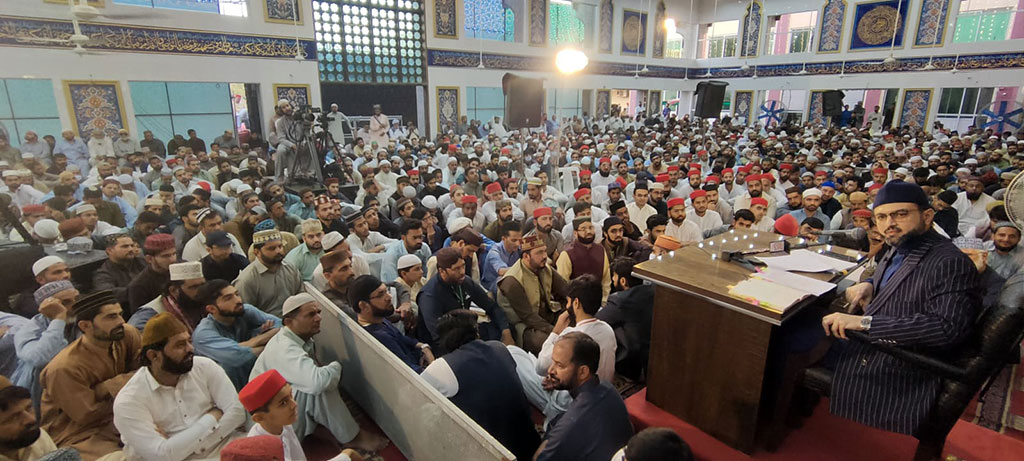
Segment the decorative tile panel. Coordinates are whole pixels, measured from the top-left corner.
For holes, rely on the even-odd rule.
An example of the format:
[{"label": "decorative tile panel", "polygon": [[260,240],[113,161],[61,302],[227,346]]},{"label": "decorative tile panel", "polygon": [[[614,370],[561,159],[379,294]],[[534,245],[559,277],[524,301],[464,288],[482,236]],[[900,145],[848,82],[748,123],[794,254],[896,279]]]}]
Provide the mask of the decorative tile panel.
[{"label": "decorative tile panel", "polygon": [[739,90],[734,92],[733,102],[732,107],[733,111],[732,113],[733,117],[739,117],[744,121],[745,125],[749,125],[752,111],[753,101],[753,91],[745,90]]},{"label": "decorative tile panel", "polygon": [[63,84],[73,125],[79,135],[87,140],[92,131],[99,130],[104,131],[109,137],[116,137],[118,130],[126,127],[123,103],[118,82],[114,81],[64,81]]},{"label": "decorative tile panel", "polygon": [[754,0],[747,7],[745,16],[743,17],[741,38],[740,57],[756,57],[758,54],[758,49],[762,20],[762,15],[763,7],[760,0]]},{"label": "decorative tile panel", "polygon": [[457,17],[457,13],[456,0],[434,0],[434,26],[435,24],[434,36],[440,38],[458,38]]},{"label": "decorative tile panel", "polygon": [[847,5],[845,0],[826,0],[821,12],[821,17],[819,29],[818,53],[837,53],[841,51],[842,36],[846,10]]},{"label": "decorative tile panel", "polygon": [[950,0],[923,0],[914,42],[914,47],[931,46],[940,46],[943,42],[949,10]]},{"label": "decorative tile panel", "polygon": [[666,41],[666,30],[664,25],[666,16],[666,11],[664,1],[660,0],[657,5],[655,15],[654,37],[652,45],[652,56],[655,58],[663,58],[664,56]]},{"label": "decorative tile panel", "polygon": [[595,115],[598,117],[603,117],[609,115],[611,106],[610,99],[610,90],[604,89],[598,89],[596,96],[596,106]]},{"label": "decorative tile panel", "polygon": [[446,127],[453,129],[457,126],[459,119],[459,108],[460,104],[459,99],[459,87],[436,87],[437,97],[438,131],[442,130]]},{"label": "decorative tile panel", "polygon": [[899,126],[909,126],[913,129],[922,128],[926,126],[928,112],[933,89],[905,89],[903,93],[902,105],[900,109]]},{"label": "decorative tile panel", "polygon": [[529,44],[532,46],[547,46],[548,30],[548,4],[547,0],[528,0],[530,5],[529,12]]},{"label": "decorative tile panel", "polygon": [[294,107],[304,105],[311,105],[310,98],[310,86],[301,84],[274,84],[273,88],[275,96],[275,102],[283,99],[288,101]]},{"label": "decorative tile panel", "polygon": [[815,125],[825,125],[825,118],[823,114],[823,97],[824,91],[811,91],[809,101],[809,105],[807,118],[809,122]]},{"label": "decorative tile panel", "polygon": [[902,48],[908,14],[909,0],[882,0],[859,3],[855,5],[855,13],[849,50],[868,50],[887,49],[891,47]]},{"label": "decorative tile panel", "polygon": [[604,53],[612,53],[614,14],[614,5],[612,0],[602,0],[600,6],[598,41],[599,52]]}]

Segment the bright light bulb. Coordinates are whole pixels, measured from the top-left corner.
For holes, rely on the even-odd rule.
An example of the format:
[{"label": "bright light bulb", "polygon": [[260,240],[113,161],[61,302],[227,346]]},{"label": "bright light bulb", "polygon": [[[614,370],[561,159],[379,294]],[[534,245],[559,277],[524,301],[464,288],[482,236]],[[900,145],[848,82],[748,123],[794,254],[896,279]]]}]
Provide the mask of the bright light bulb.
[{"label": "bright light bulb", "polygon": [[674,34],[676,30],[676,23],[674,19],[672,18],[666,18],[664,22],[664,26],[668,34]]},{"label": "bright light bulb", "polygon": [[562,74],[572,74],[582,70],[589,64],[589,59],[583,51],[571,48],[567,48],[558,52],[556,56],[556,67]]}]

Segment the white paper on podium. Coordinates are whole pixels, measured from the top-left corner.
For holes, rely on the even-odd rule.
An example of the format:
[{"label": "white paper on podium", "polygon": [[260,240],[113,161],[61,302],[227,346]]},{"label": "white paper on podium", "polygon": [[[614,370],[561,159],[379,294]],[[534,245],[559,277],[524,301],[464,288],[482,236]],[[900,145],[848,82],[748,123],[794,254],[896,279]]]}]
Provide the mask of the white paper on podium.
[{"label": "white paper on podium", "polygon": [[802,275],[776,269],[769,267],[753,276],[773,282],[777,284],[812,294],[816,296],[821,296],[837,286],[832,283],[819,280]]},{"label": "white paper on podium", "polygon": [[855,266],[857,264],[829,257],[815,252],[804,249],[794,250],[790,255],[769,257],[757,257],[769,267],[786,271],[817,272],[837,272],[847,270]]}]

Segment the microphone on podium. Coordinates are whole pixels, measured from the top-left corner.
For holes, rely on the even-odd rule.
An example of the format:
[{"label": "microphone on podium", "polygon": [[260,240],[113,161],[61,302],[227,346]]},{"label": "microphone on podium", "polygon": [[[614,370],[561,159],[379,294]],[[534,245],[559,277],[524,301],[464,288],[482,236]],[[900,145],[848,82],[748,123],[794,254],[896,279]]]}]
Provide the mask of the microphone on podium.
[{"label": "microphone on podium", "polygon": [[847,237],[856,240],[860,240],[866,238],[867,234],[865,230],[860,227],[853,227],[855,228],[840,230],[831,230],[811,231],[817,235],[832,236]]}]

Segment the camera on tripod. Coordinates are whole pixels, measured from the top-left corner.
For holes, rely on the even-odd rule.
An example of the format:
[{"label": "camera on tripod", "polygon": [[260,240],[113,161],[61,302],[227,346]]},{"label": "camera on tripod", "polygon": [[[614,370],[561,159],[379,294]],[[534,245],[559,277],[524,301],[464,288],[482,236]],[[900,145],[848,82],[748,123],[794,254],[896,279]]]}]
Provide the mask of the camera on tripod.
[{"label": "camera on tripod", "polygon": [[323,114],[322,108],[316,107],[309,105],[298,105],[292,115],[293,120],[300,121],[309,124],[316,124],[326,129],[327,123],[335,120],[335,118]]}]

